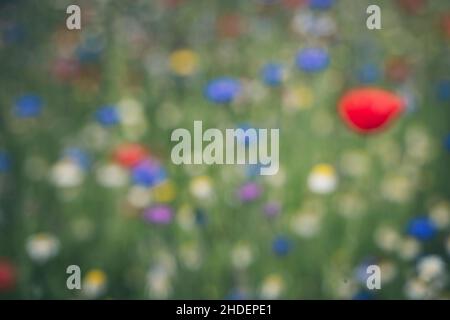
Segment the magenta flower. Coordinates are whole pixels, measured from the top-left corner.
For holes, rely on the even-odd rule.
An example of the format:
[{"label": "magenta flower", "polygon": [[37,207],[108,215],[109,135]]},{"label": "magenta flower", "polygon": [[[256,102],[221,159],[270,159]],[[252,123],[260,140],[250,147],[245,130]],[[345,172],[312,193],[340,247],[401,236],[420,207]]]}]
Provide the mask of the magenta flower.
[{"label": "magenta flower", "polygon": [[169,206],[163,205],[155,205],[145,210],[144,214],[143,215],[145,220],[151,223],[158,224],[168,224],[172,221],[173,215],[173,211]]},{"label": "magenta flower", "polygon": [[280,213],[281,209],[281,205],[277,202],[268,202],[264,207],[263,209],[266,216],[271,218],[276,216]]},{"label": "magenta flower", "polygon": [[262,189],[258,184],[253,182],[249,182],[240,187],[237,193],[239,199],[243,202],[247,202],[255,200],[260,197],[262,193]]}]

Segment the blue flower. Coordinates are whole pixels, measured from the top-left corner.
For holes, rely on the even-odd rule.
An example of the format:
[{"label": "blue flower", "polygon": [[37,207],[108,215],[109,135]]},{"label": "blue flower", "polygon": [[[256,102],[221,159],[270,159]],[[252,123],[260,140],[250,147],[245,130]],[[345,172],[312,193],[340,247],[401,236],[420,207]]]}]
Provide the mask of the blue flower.
[{"label": "blue flower", "polygon": [[207,99],[215,103],[224,104],[232,102],[241,91],[241,85],[239,81],[233,78],[229,77],[222,77],[216,79],[209,82],[206,87],[204,93]]},{"label": "blue flower", "polygon": [[419,240],[427,240],[432,238],[437,232],[437,228],[433,221],[427,217],[418,217],[411,220],[410,221],[407,228],[407,233],[411,236]]},{"label": "blue flower", "polygon": [[0,150],[0,173],[3,173],[8,172],[11,166],[11,161],[8,153],[2,150]]},{"label": "blue flower", "polygon": [[301,70],[307,72],[318,72],[323,70],[328,67],[329,63],[329,56],[328,52],[324,49],[320,48],[306,48],[299,51],[296,56],[296,66]]},{"label": "blue flower", "polygon": [[450,79],[443,79],[438,82],[436,91],[437,97],[440,101],[449,101],[450,99]]},{"label": "blue flower", "polygon": [[36,117],[40,115],[43,103],[41,98],[34,94],[27,94],[23,95],[16,100],[13,111],[16,116],[20,118],[29,118]]},{"label": "blue flower", "polygon": [[450,133],[445,137],[444,142],[444,146],[446,149],[446,150],[450,152]]},{"label": "blue flower", "polygon": [[115,125],[119,123],[120,119],[119,113],[116,107],[107,105],[107,106],[100,107],[96,112],[95,115],[96,120],[101,124],[106,127],[114,126]]},{"label": "blue flower", "polygon": [[273,242],[272,247],[273,250],[276,255],[283,256],[287,255],[291,250],[292,248],[292,244],[291,240],[284,236],[277,236]]},{"label": "blue flower", "polygon": [[372,294],[365,291],[358,291],[352,298],[352,300],[373,300],[374,298],[374,296]]},{"label": "blue flower", "polygon": [[263,82],[267,85],[270,86],[277,86],[281,84],[282,83],[284,74],[283,69],[281,64],[275,63],[267,63],[263,68],[261,73],[262,73]]},{"label": "blue flower", "polygon": [[310,0],[309,4],[310,8],[315,9],[319,9],[323,10],[328,9],[334,4],[335,0]]},{"label": "blue flower", "polygon": [[91,162],[91,160],[87,152],[82,149],[73,147],[69,148],[64,151],[64,155],[79,165],[79,167],[85,170],[89,169]]},{"label": "blue flower", "polygon": [[207,222],[207,216],[204,210],[200,208],[197,208],[195,211],[195,221],[197,225],[204,226]]},{"label": "blue flower", "polygon": [[95,36],[91,36],[86,38],[86,40],[77,48],[76,52],[78,59],[81,63],[93,63],[97,62],[100,58],[104,45],[104,43],[100,37]]},{"label": "blue flower", "polygon": [[359,81],[362,83],[367,84],[373,83],[377,81],[380,77],[380,71],[378,66],[374,64],[368,63],[369,64],[365,64],[359,69],[358,74]]},{"label": "blue flower", "polygon": [[145,160],[135,166],[132,170],[132,179],[135,184],[140,185],[146,187],[152,187],[166,179],[166,173],[163,167],[158,163],[154,161],[149,160]]},{"label": "blue flower", "polygon": [[19,24],[15,23],[9,25],[4,29],[3,34],[3,39],[4,43],[9,44],[17,43],[24,39],[25,33],[23,26]]}]

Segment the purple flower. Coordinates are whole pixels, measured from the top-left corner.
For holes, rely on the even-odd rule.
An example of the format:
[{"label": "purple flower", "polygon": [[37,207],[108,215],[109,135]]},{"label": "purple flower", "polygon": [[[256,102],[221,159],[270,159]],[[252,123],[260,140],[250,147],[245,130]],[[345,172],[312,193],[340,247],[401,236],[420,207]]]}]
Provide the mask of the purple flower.
[{"label": "purple flower", "polygon": [[151,223],[158,224],[169,224],[172,220],[173,216],[173,212],[171,208],[169,206],[161,205],[156,205],[151,207],[146,210],[145,211],[143,215],[145,220]]},{"label": "purple flower", "polygon": [[270,202],[266,204],[265,205],[263,209],[263,210],[266,216],[270,217],[274,217],[278,215],[280,213],[281,209],[281,205],[277,202]]},{"label": "purple flower", "polygon": [[253,182],[249,182],[240,187],[238,191],[238,195],[239,199],[243,202],[247,202],[255,200],[260,197],[262,193],[262,189],[258,184]]},{"label": "purple flower", "polygon": [[241,85],[239,81],[233,78],[229,77],[223,77],[212,80],[208,83],[205,89],[204,93],[208,100],[212,101],[212,102],[220,104],[224,104],[232,102],[235,98],[241,91]]}]

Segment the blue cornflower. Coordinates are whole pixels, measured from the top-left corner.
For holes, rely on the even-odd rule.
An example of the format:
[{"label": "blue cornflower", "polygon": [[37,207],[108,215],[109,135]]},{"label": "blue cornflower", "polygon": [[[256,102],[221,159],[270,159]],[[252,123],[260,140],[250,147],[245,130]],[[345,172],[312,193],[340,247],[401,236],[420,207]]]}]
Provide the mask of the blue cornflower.
[{"label": "blue cornflower", "polygon": [[11,162],[9,154],[6,151],[0,150],[0,173],[3,173],[8,172],[11,166]]},{"label": "blue cornflower", "polygon": [[166,172],[162,166],[158,163],[154,161],[148,160],[144,160],[132,169],[132,179],[135,184],[147,187],[151,187],[165,180],[166,178]]},{"label": "blue cornflower", "polygon": [[301,70],[306,72],[310,72],[312,73],[321,71],[328,67],[329,63],[329,56],[328,52],[324,49],[320,48],[306,48],[301,50],[297,53],[295,62],[297,67]]},{"label": "blue cornflower", "polygon": [[426,217],[418,217],[409,221],[407,229],[407,233],[411,236],[419,240],[427,240],[432,238],[437,232],[437,228],[433,221],[430,218]]},{"label": "blue cornflower", "polygon": [[364,84],[368,84],[376,82],[380,77],[380,71],[378,66],[374,64],[368,63],[369,64],[364,64],[358,71],[358,78],[360,82]]},{"label": "blue cornflower", "polygon": [[206,87],[204,93],[207,99],[212,102],[220,104],[224,104],[232,102],[241,91],[241,85],[239,81],[233,78],[229,77],[220,77],[222,78],[217,78],[209,82]]},{"label": "blue cornflower", "polygon": [[118,110],[115,106],[108,105],[106,106],[100,107],[95,113],[95,119],[101,124],[106,127],[114,126],[114,125],[118,124],[120,120],[120,116]]},{"label": "blue cornflower", "polygon": [[11,44],[19,42],[23,39],[25,35],[25,31],[22,25],[16,23],[12,23],[5,28],[3,32],[3,40],[5,44]]},{"label": "blue cornflower", "polygon": [[450,133],[448,134],[447,135],[444,140],[444,146],[446,149],[446,150],[450,152]]},{"label": "blue cornflower", "polygon": [[202,226],[206,224],[207,222],[207,216],[204,210],[200,208],[197,208],[195,211],[195,220],[196,224]]},{"label": "blue cornflower", "polygon": [[78,148],[74,147],[70,147],[72,148],[69,148],[64,151],[64,155],[79,165],[79,167],[85,170],[89,169],[91,162],[91,160],[88,154],[85,150]]},{"label": "blue cornflower", "polygon": [[436,90],[437,98],[441,101],[449,101],[450,99],[450,79],[443,79],[438,82]]},{"label": "blue cornflower", "polygon": [[264,83],[269,86],[276,86],[280,85],[283,81],[284,73],[282,65],[277,63],[268,63],[263,67],[261,72],[262,74],[262,78]]},{"label": "blue cornflower", "polygon": [[17,117],[22,118],[30,118],[37,117],[40,115],[43,104],[42,99],[38,95],[32,94],[23,95],[16,100],[14,107],[13,112]]},{"label": "blue cornflower", "polygon": [[284,236],[277,236],[273,242],[272,247],[273,250],[276,255],[283,256],[287,255],[291,250],[292,248],[292,244],[291,240]]},{"label": "blue cornflower", "polygon": [[364,291],[358,291],[352,298],[352,300],[373,300],[374,298],[374,297],[371,293]]},{"label": "blue cornflower", "polygon": [[309,4],[310,8],[315,9],[319,9],[323,10],[328,9],[334,4],[335,0],[310,0]]},{"label": "blue cornflower", "polygon": [[84,42],[76,49],[76,53],[79,61],[82,63],[93,63],[97,62],[100,58],[102,51],[104,47],[104,43],[100,37],[96,36],[91,36],[86,38]]}]

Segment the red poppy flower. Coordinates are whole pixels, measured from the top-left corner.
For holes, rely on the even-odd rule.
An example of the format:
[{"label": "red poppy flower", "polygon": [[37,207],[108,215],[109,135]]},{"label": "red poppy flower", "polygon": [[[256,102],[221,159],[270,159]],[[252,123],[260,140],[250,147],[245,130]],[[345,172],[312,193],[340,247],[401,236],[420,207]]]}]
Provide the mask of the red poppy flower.
[{"label": "red poppy flower", "polygon": [[225,14],[227,15],[220,16],[217,21],[217,27],[218,33],[221,37],[226,38],[235,38],[241,35],[244,29],[244,24],[241,18],[238,14]]},{"label": "red poppy flower", "polygon": [[421,12],[424,8],[426,4],[427,0],[398,0],[398,2],[401,8],[405,10],[407,13],[412,14],[417,14]]},{"label": "red poppy flower", "polygon": [[386,76],[389,80],[400,83],[406,81],[409,76],[411,72],[411,67],[408,61],[403,57],[393,57],[387,61],[385,70]]},{"label": "red poppy flower", "polygon": [[0,257],[0,292],[4,292],[9,291],[14,288],[16,281],[16,275],[14,266],[7,260],[5,259],[1,259]]},{"label": "red poppy flower", "polygon": [[367,88],[360,88],[351,90],[344,95],[340,100],[338,105],[340,115],[346,124],[352,129],[360,133],[366,134],[375,132],[381,130],[390,123],[405,109],[405,103],[401,98],[390,92],[382,89],[369,87]]},{"label": "red poppy flower", "polygon": [[138,144],[129,143],[131,144],[125,144],[121,145],[115,150],[114,155],[114,159],[121,165],[128,168],[134,167],[136,165],[146,158],[147,158],[149,154],[146,148]]},{"label": "red poppy flower", "polygon": [[446,13],[448,14],[443,15],[441,20],[441,24],[442,30],[444,34],[447,38],[450,38],[450,13]]}]

